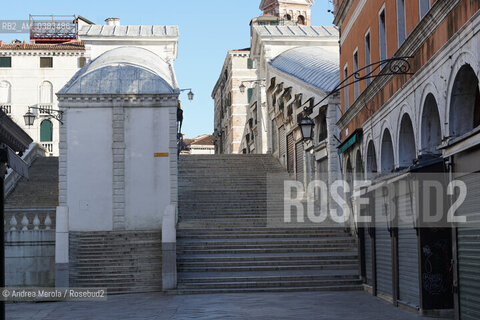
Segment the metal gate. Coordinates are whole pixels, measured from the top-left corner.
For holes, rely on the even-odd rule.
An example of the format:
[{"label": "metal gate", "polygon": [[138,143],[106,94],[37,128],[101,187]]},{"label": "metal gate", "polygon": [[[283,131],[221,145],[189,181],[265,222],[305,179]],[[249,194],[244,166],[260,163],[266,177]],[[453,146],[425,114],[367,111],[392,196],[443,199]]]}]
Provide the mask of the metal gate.
[{"label": "metal gate", "polygon": [[285,127],[282,125],[279,129],[279,157],[281,162],[285,167],[286,165],[286,136]]},{"label": "metal gate", "polygon": [[457,211],[456,216],[462,215],[467,216],[468,227],[458,227],[457,232],[457,239],[459,294],[460,319],[465,320],[469,320],[480,319],[480,173],[473,173],[460,178],[467,186],[467,196],[464,202]]},{"label": "metal gate", "polygon": [[294,151],[295,153],[294,147],[295,147],[294,143],[294,139],[293,132],[287,136],[287,171],[292,174],[294,173],[295,165],[295,156]]},{"label": "metal gate", "polygon": [[365,228],[363,233],[364,239],[364,245],[365,267],[365,283],[372,286],[372,239],[369,232],[369,228]]},{"label": "metal gate", "polygon": [[375,245],[376,265],[376,285],[378,293],[391,297],[393,296],[392,256],[391,247],[391,236],[388,228],[386,206],[384,197],[377,195],[375,203],[375,215],[376,221],[375,225],[376,229]]},{"label": "metal gate", "polygon": [[304,161],[305,155],[303,142],[301,141],[296,144],[295,148],[296,160],[296,177],[297,181],[304,183]]},{"label": "metal gate", "polygon": [[418,239],[417,232],[414,226],[414,217],[411,197],[410,192],[399,196],[397,201],[398,209],[398,275],[399,295],[398,300],[403,303],[416,308],[419,307],[420,302],[419,285],[419,268]]}]

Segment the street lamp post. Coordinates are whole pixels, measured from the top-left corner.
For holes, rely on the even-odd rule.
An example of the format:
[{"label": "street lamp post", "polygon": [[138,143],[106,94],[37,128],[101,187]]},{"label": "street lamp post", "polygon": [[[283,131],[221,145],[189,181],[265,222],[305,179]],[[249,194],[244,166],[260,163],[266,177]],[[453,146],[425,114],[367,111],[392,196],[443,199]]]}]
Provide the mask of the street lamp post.
[{"label": "street lamp post", "polygon": [[31,126],[33,125],[36,118],[35,114],[31,112],[32,108],[34,110],[42,110],[49,118],[53,118],[60,122],[62,124],[64,123],[62,122],[63,116],[63,111],[59,110],[39,108],[37,107],[29,107],[28,112],[22,117],[24,117],[25,125],[27,126]]},{"label": "street lamp post", "polygon": [[259,80],[246,80],[242,81],[239,87],[239,89],[241,93],[245,93],[246,89],[245,83],[261,83],[261,84],[265,82],[265,80],[261,79]]},{"label": "street lamp post", "polygon": [[313,138],[313,133],[314,123],[311,118],[306,115],[304,115],[304,116],[299,123],[299,124],[301,131],[303,141],[312,140]]},{"label": "street lamp post", "polygon": [[189,100],[192,101],[194,98],[194,93],[193,93],[191,88],[186,88],[188,89],[182,89],[178,90],[181,92],[185,91],[189,91],[187,95]]}]

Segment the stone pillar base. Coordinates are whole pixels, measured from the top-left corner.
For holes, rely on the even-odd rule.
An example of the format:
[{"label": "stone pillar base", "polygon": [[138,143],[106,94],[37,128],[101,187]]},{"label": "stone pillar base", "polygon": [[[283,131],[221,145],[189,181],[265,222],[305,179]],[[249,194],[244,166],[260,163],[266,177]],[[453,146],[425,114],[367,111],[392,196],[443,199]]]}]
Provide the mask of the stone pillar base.
[{"label": "stone pillar base", "polygon": [[177,285],[176,247],[176,243],[162,243],[162,289],[167,290],[176,289]]},{"label": "stone pillar base", "polygon": [[55,266],[55,287],[60,288],[68,288],[69,286],[69,263],[56,263]]}]

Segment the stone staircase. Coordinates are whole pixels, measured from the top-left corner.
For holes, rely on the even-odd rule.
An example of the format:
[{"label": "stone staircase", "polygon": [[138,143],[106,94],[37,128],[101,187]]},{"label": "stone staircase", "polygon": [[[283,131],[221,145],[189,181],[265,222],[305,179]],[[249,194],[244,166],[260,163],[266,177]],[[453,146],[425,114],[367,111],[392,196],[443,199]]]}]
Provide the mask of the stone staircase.
[{"label": "stone staircase", "polygon": [[10,194],[6,197],[5,208],[33,208],[54,207],[58,206],[58,157],[38,157],[32,164],[29,170],[29,180],[22,178],[17,184]]},{"label": "stone staircase", "polygon": [[180,156],[179,165],[179,223],[177,229],[177,255],[178,287],[175,292],[179,294],[268,291],[361,290],[358,266],[358,253],[355,240],[341,229],[329,226],[309,225],[273,225],[268,222],[273,214],[272,208],[277,208],[279,218],[283,213],[282,190],[275,190],[276,200],[267,190],[267,175],[282,181],[288,177],[278,160],[269,155],[233,155],[195,156]]},{"label": "stone staircase", "polygon": [[109,294],[148,292],[162,291],[161,274],[162,261],[161,256],[161,232],[145,231],[123,231],[119,232],[92,232],[70,233],[70,287],[98,287],[107,288]]}]

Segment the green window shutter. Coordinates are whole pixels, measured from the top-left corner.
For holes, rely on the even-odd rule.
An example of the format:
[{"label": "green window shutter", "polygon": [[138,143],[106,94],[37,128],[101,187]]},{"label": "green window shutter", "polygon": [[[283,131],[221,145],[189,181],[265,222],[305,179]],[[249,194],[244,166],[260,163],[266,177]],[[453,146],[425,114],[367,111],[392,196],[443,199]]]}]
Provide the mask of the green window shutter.
[{"label": "green window shutter", "polygon": [[253,95],[253,88],[249,88],[247,92],[248,92],[248,102],[250,103],[251,100]]},{"label": "green window shutter", "polygon": [[40,126],[40,141],[43,142],[51,142],[53,139],[53,126],[51,121],[49,120],[43,120]]},{"label": "green window shutter", "polygon": [[0,68],[11,68],[11,57],[0,57]]},{"label": "green window shutter", "polygon": [[247,68],[249,69],[253,69],[253,60],[249,58],[247,62]]}]

